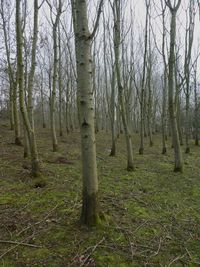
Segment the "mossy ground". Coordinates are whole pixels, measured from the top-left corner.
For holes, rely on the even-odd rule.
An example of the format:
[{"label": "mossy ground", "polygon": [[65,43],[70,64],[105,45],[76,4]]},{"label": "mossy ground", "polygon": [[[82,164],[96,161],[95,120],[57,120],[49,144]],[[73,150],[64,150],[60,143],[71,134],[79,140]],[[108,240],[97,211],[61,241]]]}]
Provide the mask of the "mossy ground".
[{"label": "mossy ground", "polygon": [[[97,134],[97,153],[100,199],[101,209],[105,218],[98,228],[88,229],[78,224],[81,208],[81,174],[79,133],[75,132],[59,139],[59,152],[52,153],[50,131],[38,129],[37,134],[43,175],[35,180],[30,177],[29,161],[23,161],[23,148],[12,144],[13,135],[7,124],[0,124],[0,131],[0,266],[9,267],[46,267],[89,266],[110,267],[171,266],[200,266],[200,148],[191,144],[191,154],[184,154],[184,174],[173,173],[173,152],[169,141],[167,155],[161,155],[161,142],[159,134],[154,136],[154,147],[149,147],[147,138],[144,155],[138,155],[138,137],[133,137],[136,170],[132,172],[126,172],[126,152],[123,134],[117,141],[117,157],[109,157],[109,152],[111,142],[109,133],[102,132]],[[2,240],[31,244],[35,247],[19,244],[3,243]],[[40,182],[43,186],[37,186]]]}]

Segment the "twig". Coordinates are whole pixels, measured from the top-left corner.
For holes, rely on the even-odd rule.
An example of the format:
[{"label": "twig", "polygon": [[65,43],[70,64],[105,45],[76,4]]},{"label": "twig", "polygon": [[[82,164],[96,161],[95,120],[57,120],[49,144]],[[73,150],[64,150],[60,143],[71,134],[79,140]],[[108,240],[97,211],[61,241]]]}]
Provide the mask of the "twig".
[{"label": "twig", "polygon": [[17,232],[17,236],[18,236],[23,233],[23,232],[28,230],[29,229],[33,226],[35,226],[41,223],[46,220],[49,216],[58,206],[58,204],[51,210],[50,210],[44,218],[38,222],[34,223],[36,224],[30,225],[27,227],[23,229],[18,233]]},{"label": "twig", "polygon": [[185,257],[187,253],[183,254],[185,255],[179,256],[175,258],[169,263],[167,267],[169,267],[175,262]]},{"label": "twig", "polygon": [[32,238],[34,236],[32,235],[24,239],[21,243],[19,242],[14,246],[10,248],[2,254],[0,255],[0,259],[1,259],[7,254],[11,251],[15,249],[17,247],[22,244],[27,244],[23,242],[25,241]]},{"label": "twig", "polygon": [[0,243],[4,243],[13,244],[26,246],[38,248],[42,248],[42,246],[40,246],[32,244],[21,242],[14,241],[8,240],[0,240]]},{"label": "twig", "polygon": [[160,237],[159,242],[159,243],[157,251],[150,256],[151,257],[157,256],[159,252],[161,247],[162,239]]},{"label": "twig", "polygon": [[84,265],[90,257],[94,252],[99,245],[105,240],[105,237],[103,237],[93,248],[92,250],[84,260],[81,264],[80,267]]}]

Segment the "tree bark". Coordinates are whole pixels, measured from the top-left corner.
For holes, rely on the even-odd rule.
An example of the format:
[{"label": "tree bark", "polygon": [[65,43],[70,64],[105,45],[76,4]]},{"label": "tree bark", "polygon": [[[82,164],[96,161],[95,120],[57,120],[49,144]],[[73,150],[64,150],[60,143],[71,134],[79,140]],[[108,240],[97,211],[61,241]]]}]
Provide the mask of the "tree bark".
[{"label": "tree bark", "polygon": [[[25,97],[24,78],[24,74],[23,51],[23,37],[22,33],[21,12],[21,7],[20,9],[21,0],[16,0],[16,28],[17,50],[17,81],[19,86],[19,90],[20,108],[29,143],[30,148],[31,162],[31,168],[32,174],[35,178],[40,175],[40,167],[37,149],[35,134],[33,124],[33,119],[32,114],[28,113],[27,108],[25,102]],[[29,92],[32,96],[33,81],[35,65],[35,57],[34,55],[36,48],[37,37],[33,42],[32,51],[31,69],[29,79]],[[38,9],[38,4],[37,0],[34,0],[34,35],[33,39],[37,33],[37,23],[38,13],[37,15]]]},{"label": "tree bark", "polygon": [[118,93],[120,108],[122,121],[124,130],[126,143],[127,153],[127,170],[130,171],[134,171],[133,152],[131,136],[127,120],[124,101],[124,89],[122,85],[120,69],[120,61],[119,63],[120,57],[120,46],[121,38],[120,23],[121,19],[120,16],[121,8],[121,4],[120,0],[116,0],[114,3],[114,20],[115,18],[114,27],[114,45],[115,61],[116,75],[117,79]]},{"label": "tree bark", "polygon": [[82,166],[83,188],[81,223],[82,223],[88,226],[98,225],[99,217],[98,183],[96,157],[96,150],[94,114],[94,93],[92,89],[92,60],[91,49],[92,37],[88,27],[87,8],[86,0],[71,0],[72,8],[73,21],[75,36],[75,44],[77,68],[77,85],[79,118],[81,137]]},{"label": "tree bark", "polygon": [[181,0],[179,0],[177,5],[173,8],[170,1],[167,2],[171,13],[170,34],[170,45],[169,60],[169,64],[168,85],[168,97],[169,111],[171,126],[172,132],[172,136],[174,151],[175,162],[174,169],[175,172],[182,172],[183,170],[183,165],[182,154],[180,146],[179,134],[178,132],[177,117],[176,102],[174,98],[176,88],[175,87],[175,78],[174,80],[175,72],[175,53],[176,31],[176,14],[181,2]]}]

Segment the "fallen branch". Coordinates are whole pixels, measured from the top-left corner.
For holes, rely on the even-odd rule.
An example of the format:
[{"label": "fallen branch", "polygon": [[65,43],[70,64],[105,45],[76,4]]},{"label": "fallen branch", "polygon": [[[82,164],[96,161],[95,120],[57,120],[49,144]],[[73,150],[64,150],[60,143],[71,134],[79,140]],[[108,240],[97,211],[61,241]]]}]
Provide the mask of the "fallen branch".
[{"label": "fallen branch", "polygon": [[[21,245],[24,245],[27,244],[25,245],[29,244],[24,242],[27,241],[27,240],[32,238],[34,236],[32,235],[26,238],[21,242],[17,242],[16,245],[10,248],[2,254],[0,255],[0,259],[1,259],[6,255],[17,247]],[[13,242],[15,242],[14,240]]]}]

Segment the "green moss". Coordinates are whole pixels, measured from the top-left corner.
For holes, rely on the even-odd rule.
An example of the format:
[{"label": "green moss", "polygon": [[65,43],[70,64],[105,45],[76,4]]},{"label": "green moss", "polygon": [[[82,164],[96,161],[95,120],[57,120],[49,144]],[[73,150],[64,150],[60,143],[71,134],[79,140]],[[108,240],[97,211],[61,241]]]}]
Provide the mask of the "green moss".
[{"label": "green moss", "polygon": [[1,260],[1,264],[3,264],[0,266],[5,267],[11,267],[15,266],[15,262],[8,260],[10,259],[5,259],[5,258]]},{"label": "green moss", "polygon": [[46,186],[47,186],[47,179],[43,177],[36,177],[38,178],[33,178],[32,183],[32,187],[37,188],[42,188]]},{"label": "green moss", "polygon": [[2,196],[1,194],[0,197],[0,204],[9,204],[15,201],[16,197],[16,194],[8,192],[3,192]]},{"label": "green moss", "polygon": [[200,197],[200,188],[195,188],[193,191],[192,195],[195,197]]},{"label": "green moss", "polygon": [[[81,199],[82,195],[81,166],[79,144],[79,133],[75,132],[66,137],[62,137],[63,145],[59,146],[59,153],[55,154],[50,151],[50,133],[46,130],[38,130],[38,142],[43,171],[42,177],[46,182],[44,187],[35,188],[34,184],[36,180],[30,178],[28,171],[22,169],[17,159],[22,159],[23,148],[1,144],[7,155],[0,159],[0,164],[3,175],[0,180],[0,202],[1,206],[0,219],[3,227],[0,227],[0,235],[6,240],[17,240],[40,245],[44,248],[25,247],[21,245],[15,248],[12,252],[7,254],[4,260],[7,267],[25,267],[29,266],[46,267],[55,267],[66,266],[70,263],[73,267],[80,266],[80,257],[91,254],[90,258],[95,261],[96,266],[116,267],[132,267],[145,266],[147,262],[151,266],[168,266],[171,261],[179,255],[185,255],[185,246],[190,253],[190,257],[186,256],[181,261],[177,262],[177,266],[199,266],[195,263],[200,261],[199,242],[200,231],[199,227],[200,219],[199,208],[200,204],[199,153],[199,148],[191,147],[193,153],[189,155],[183,155],[188,164],[184,168],[184,174],[173,173],[173,150],[169,149],[166,156],[161,155],[160,136],[154,136],[154,146],[149,148],[147,138],[144,156],[135,154],[135,161],[136,171],[129,173],[126,169],[126,159],[124,138],[122,134],[117,141],[117,157],[110,158],[106,150],[110,145],[110,135],[98,132],[97,140],[100,212],[100,224],[96,227],[89,229],[78,224],[82,205]],[[49,163],[59,156],[63,157],[74,163],[73,165]],[[5,140],[11,139],[11,132],[4,131],[3,136]],[[11,245],[0,244],[1,254]],[[139,143],[138,136],[134,136],[136,149]],[[161,246],[158,254],[154,256],[158,250],[161,239]],[[20,231],[29,227],[27,230],[18,235]],[[25,240],[34,233],[33,238]]]},{"label": "green moss", "polygon": [[113,267],[117,266],[120,267],[124,267],[133,266],[134,267],[134,265],[130,265],[129,263],[124,261],[123,258],[118,254],[110,253],[107,255],[95,255],[96,265],[98,267]]}]

